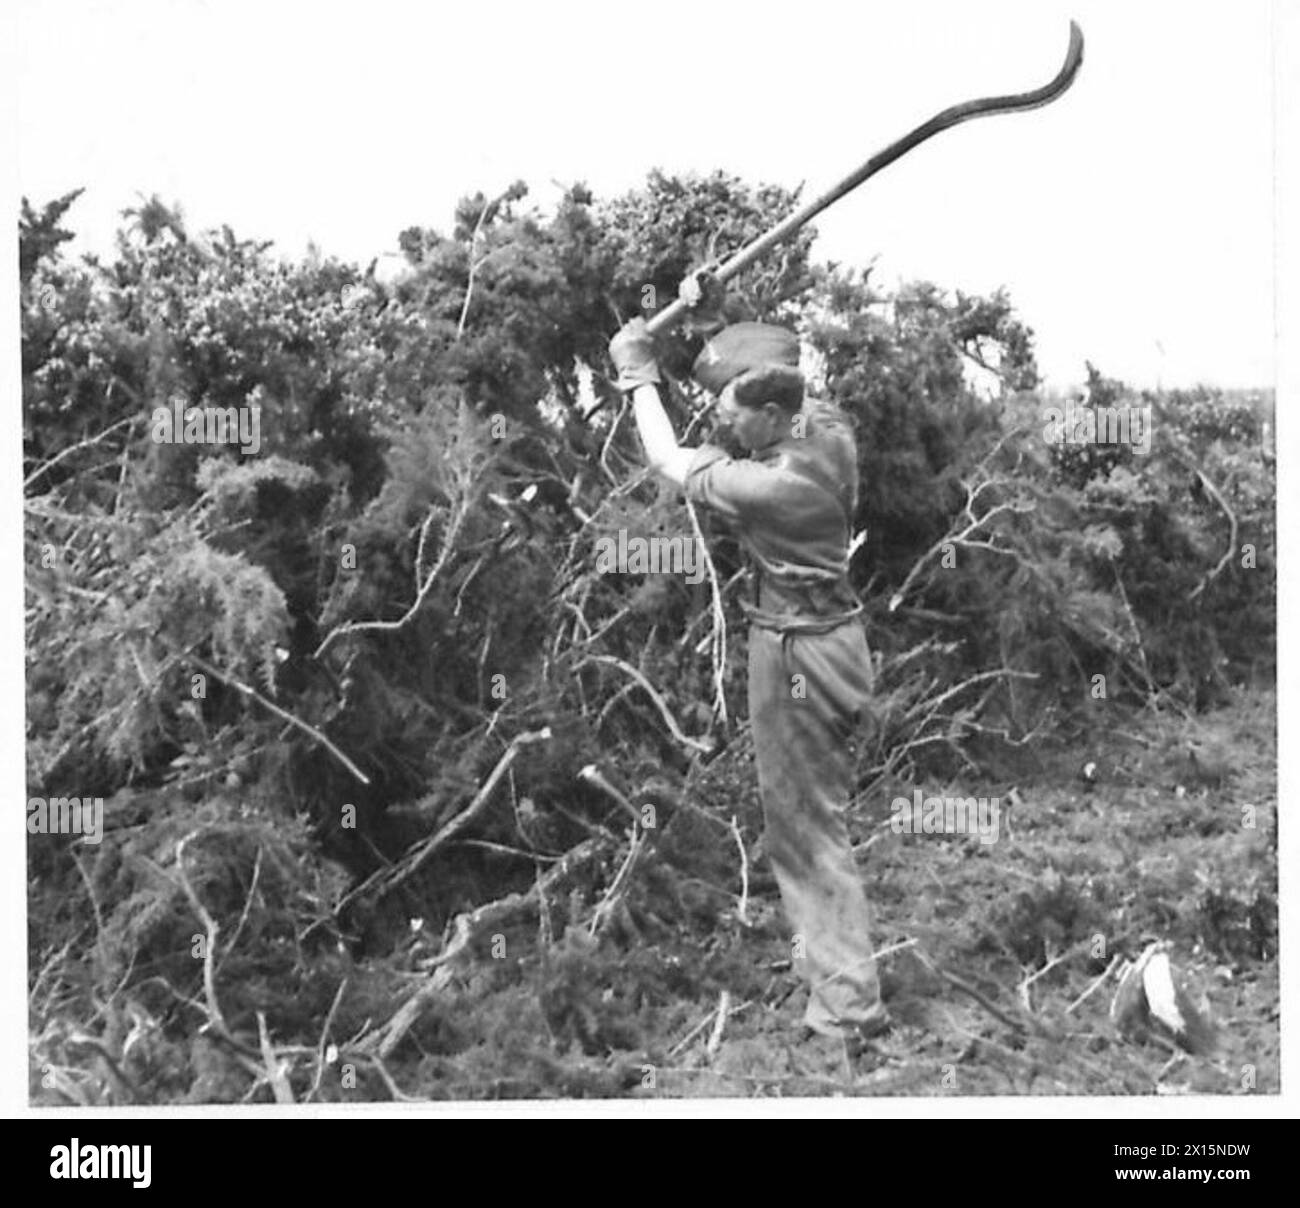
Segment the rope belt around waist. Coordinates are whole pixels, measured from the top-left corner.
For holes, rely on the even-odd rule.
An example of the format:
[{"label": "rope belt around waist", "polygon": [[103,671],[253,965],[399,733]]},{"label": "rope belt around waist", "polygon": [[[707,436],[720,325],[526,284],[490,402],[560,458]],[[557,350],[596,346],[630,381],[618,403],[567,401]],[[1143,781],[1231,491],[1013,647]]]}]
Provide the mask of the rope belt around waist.
[{"label": "rope belt around waist", "polygon": [[773,612],[742,601],[740,606],[752,625],[784,635],[797,634],[824,635],[859,617],[864,611],[864,607],[860,604],[849,610],[823,616]]}]

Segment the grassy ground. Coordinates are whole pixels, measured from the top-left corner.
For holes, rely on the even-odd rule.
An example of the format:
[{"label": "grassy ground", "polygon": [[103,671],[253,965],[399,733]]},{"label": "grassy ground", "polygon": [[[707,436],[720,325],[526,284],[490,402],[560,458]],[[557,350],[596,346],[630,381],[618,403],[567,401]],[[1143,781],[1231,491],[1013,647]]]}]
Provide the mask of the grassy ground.
[{"label": "grassy ground", "polygon": [[[123,899],[131,933],[108,1002],[87,993],[86,927],[44,963],[33,990],[32,1102],[269,1102],[273,1091],[257,1050],[260,1012],[285,1070],[279,1093],[294,1102],[555,1097],[648,1097],[1266,1094],[1279,1092],[1274,698],[1251,691],[1212,715],[1111,717],[1054,749],[1026,748],[1013,763],[989,757],[950,784],[882,784],[850,813],[856,851],[873,908],[883,987],[898,1027],[877,1049],[850,1062],[839,1043],[799,1038],[806,993],[791,968],[790,939],[766,859],[751,754],[742,740],[708,766],[627,869],[628,840],[611,831],[587,845],[596,855],[555,881],[542,906],[507,911],[443,968],[417,1019],[381,1064],[366,1061],[364,1041],[422,986],[444,941],[418,920],[388,919],[387,934],[406,937],[382,955],[361,955],[321,933],[309,948],[291,910],[303,891],[301,865],[262,857],[264,838],[213,840],[201,886],[226,923],[213,983],[228,1026],[245,1048],[218,1042],[191,951],[194,916],[168,877],[128,898],[130,862],[106,850],[92,882],[104,901]],[[1108,1015],[1120,962],[1163,940],[1193,1002],[1203,997],[1217,1032],[1210,1051],[1185,1054],[1159,1038],[1122,1037]],[[889,824],[889,801],[918,787],[928,794],[1000,798],[999,838],[896,834]],[[109,919],[94,950],[107,960],[117,933]]]},{"label": "grassy ground", "polygon": [[[790,970],[788,940],[773,882],[761,858],[757,800],[746,760],[722,761],[699,788],[709,812],[734,809],[751,859],[744,923],[739,919],[740,859],[734,837],[686,812],[675,815],[617,925],[596,941],[575,927],[553,945],[549,957],[479,964],[413,1037],[424,1057],[409,1054],[403,1082],[409,1093],[437,1097],[572,1095],[666,1096],[1243,1094],[1279,1091],[1274,707],[1272,697],[1245,693],[1226,710],[1197,718],[1139,716],[1122,734],[1108,728],[1046,758],[1016,783],[920,785],[924,791],[1002,797],[1001,834],[988,846],[973,837],[895,834],[886,819],[893,788],[854,814],[856,849],[874,907],[884,989],[899,1026],[874,1052],[849,1063],[838,1043],[798,1039],[806,993]],[[1194,1002],[1203,997],[1217,1030],[1212,1051],[1191,1056],[1156,1038],[1122,1039],[1109,1017],[1119,958],[1133,958],[1153,940],[1164,940]],[[1228,753],[1227,766],[1206,767],[1186,756],[1193,740]]]}]

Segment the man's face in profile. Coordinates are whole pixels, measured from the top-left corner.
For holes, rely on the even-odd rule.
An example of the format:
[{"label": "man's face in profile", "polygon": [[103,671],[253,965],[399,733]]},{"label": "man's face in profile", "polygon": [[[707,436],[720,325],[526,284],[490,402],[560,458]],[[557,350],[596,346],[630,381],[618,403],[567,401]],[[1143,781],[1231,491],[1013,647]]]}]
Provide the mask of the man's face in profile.
[{"label": "man's face in profile", "polygon": [[738,404],[734,397],[734,385],[730,384],[719,395],[716,410],[718,422],[728,430],[746,451],[762,450],[781,436],[781,409],[775,404],[769,403],[759,407],[749,407]]}]

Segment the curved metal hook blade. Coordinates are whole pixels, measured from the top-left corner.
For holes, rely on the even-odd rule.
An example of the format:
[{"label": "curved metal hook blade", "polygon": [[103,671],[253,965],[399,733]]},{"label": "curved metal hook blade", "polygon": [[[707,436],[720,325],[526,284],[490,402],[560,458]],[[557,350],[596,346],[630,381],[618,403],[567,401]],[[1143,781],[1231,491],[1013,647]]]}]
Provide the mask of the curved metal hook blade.
[{"label": "curved metal hook blade", "polygon": [[926,125],[937,124],[936,131],[966,118],[998,112],[1025,111],[1049,104],[1063,94],[1072,84],[1083,62],[1084,40],[1080,26],[1071,19],[1069,41],[1065,59],[1056,76],[1042,87],[1024,93],[985,98],[954,106],[931,119]]},{"label": "curved metal hook blade", "polygon": [[[1022,93],[976,99],[953,106],[937,114],[873,156],[850,175],[738,251],[714,272],[714,279],[721,283],[738,274],[773,247],[789,238],[815,216],[913,148],[941,131],[976,117],[1034,109],[1052,102],[1065,92],[1073,82],[1083,61],[1084,39],[1080,26],[1071,19],[1069,42],[1065,59],[1056,76],[1040,88]],[[669,330],[685,317],[689,308],[679,299],[649,320],[648,327],[652,335]]]}]

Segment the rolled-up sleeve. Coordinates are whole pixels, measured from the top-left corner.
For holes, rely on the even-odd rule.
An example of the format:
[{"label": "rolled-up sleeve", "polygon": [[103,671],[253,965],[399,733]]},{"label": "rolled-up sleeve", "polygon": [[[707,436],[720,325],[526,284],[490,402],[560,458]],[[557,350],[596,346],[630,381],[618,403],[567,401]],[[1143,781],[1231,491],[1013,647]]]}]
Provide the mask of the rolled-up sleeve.
[{"label": "rolled-up sleeve", "polygon": [[684,487],[688,499],[708,509],[730,524],[745,528],[762,519],[770,511],[775,474],[770,467],[754,461],[734,459],[718,446],[704,445],[698,449],[687,471]]}]

